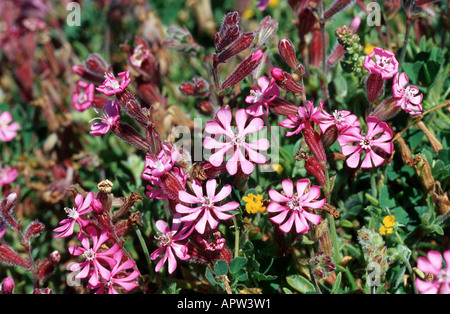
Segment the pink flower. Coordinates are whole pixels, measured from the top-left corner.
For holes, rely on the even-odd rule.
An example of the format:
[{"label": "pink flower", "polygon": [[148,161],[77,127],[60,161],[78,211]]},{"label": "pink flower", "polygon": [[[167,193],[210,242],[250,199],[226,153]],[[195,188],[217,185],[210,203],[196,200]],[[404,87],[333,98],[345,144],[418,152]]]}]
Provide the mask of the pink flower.
[{"label": "pink flower", "polygon": [[235,215],[227,214],[225,212],[239,208],[239,203],[232,201],[220,206],[214,205],[222,201],[231,194],[232,190],[231,186],[227,184],[223,186],[219,193],[216,194],[216,189],[217,181],[214,179],[209,179],[206,184],[206,196],[204,196],[202,185],[198,180],[194,180],[191,186],[195,194],[195,196],[185,191],[179,191],[179,197],[180,201],[190,204],[199,204],[200,206],[192,208],[184,205],[180,203],[176,205],[176,211],[181,214],[188,214],[180,219],[184,221],[192,222],[196,221],[195,228],[200,234],[204,234],[207,223],[213,231],[218,225],[216,218],[220,220],[226,220],[231,218]]},{"label": "pink flower", "polygon": [[[150,198],[155,198],[160,200],[168,198],[173,199],[170,195],[172,193],[166,193],[166,188],[164,183],[161,179],[161,177],[149,177],[150,181],[152,185],[157,186],[153,188],[150,184],[145,187],[147,188],[146,195]],[[183,168],[173,167],[171,173],[173,174],[173,178],[178,181],[181,185],[183,187],[186,185],[187,176],[182,169]]]},{"label": "pink flower", "polygon": [[270,0],[257,0],[258,4],[257,2],[257,7],[260,11],[264,11],[266,9],[270,2]]},{"label": "pink flower", "polygon": [[[253,172],[254,166],[252,162],[262,164],[266,162],[266,157],[255,150],[267,150],[270,145],[269,141],[265,138],[258,139],[257,141],[250,143],[246,143],[246,135],[258,132],[263,128],[264,124],[263,120],[259,118],[252,119],[246,127],[247,117],[246,109],[239,109],[236,113],[235,119],[237,126],[237,133],[233,132],[231,125],[232,114],[229,108],[222,108],[217,113],[216,120],[206,122],[205,127],[205,131],[212,134],[223,135],[227,138],[227,142],[220,142],[211,137],[205,137],[203,144],[205,149],[219,149],[209,157],[209,161],[212,165],[217,167],[221,165],[227,152],[232,152],[233,154],[226,164],[226,169],[230,175],[236,174],[238,169],[238,161],[242,170],[245,174],[249,174]],[[248,154],[249,160],[246,159],[243,153],[243,148]]]},{"label": "pink flower", "polygon": [[250,95],[245,98],[245,101],[252,104],[246,110],[247,113],[255,117],[259,117],[264,115],[263,105],[266,110],[266,117],[269,112],[268,104],[273,101],[276,97],[280,96],[279,88],[275,85],[275,81],[272,77],[270,80],[265,76],[263,76],[257,79],[258,87],[253,87],[250,92]]},{"label": "pink flower", "polygon": [[112,100],[106,102],[102,110],[103,112],[102,117],[97,117],[90,120],[90,122],[97,120],[101,120],[101,122],[97,122],[92,125],[91,128],[90,134],[94,136],[98,136],[106,134],[111,128],[116,125],[120,117],[119,112],[120,111],[119,104],[117,100]]},{"label": "pink flower", "polygon": [[154,158],[150,156],[146,156],[146,159],[143,173],[142,174],[142,179],[150,181],[158,177],[171,170],[178,158],[179,154],[176,148],[172,150],[167,147],[167,145],[162,145],[162,149],[158,155]]},{"label": "pink flower", "polygon": [[4,168],[0,168],[0,186],[6,185],[11,183],[17,178],[18,174],[19,173],[17,169],[6,167]]},{"label": "pink flower", "polygon": [[150,257],[152,261],[156,259],[160,256],[163,255],[155,267],[156,272],[160,271],[167,260],[168,262],[168,268],[169,274],[173,273],[177,266],[177,262],[176,257],[182,260],[186,260],[190,258],[187,245],[179,243],[178,242],[182,241],[188,237],[192,233],[193,229],[191,224],[184,225],[178,233],[181,223],[180,219],[181,215],[175,214],[172,221],[172,226],[170,230],[165,221],[159,219],[156,223],[156,228],[160,231],[154,238],[160,242],[160,247],[153,252]]},{"label": "pink flower", "polygon": [[[422,257],[418,257],[417,268],[423,272],[434,276],[433,280],[429,281],[424,281],[418,278],[415,279],[416,286],[419,292],[423,294],[450,294],[450,250],[448,250],[443,253],[443,258],[440,252],[434,251],[429,251],[427,254],[427,258]],[[445,260],[446,268],[443,267],[443,260]]]},{"label": "pink flower", "polygon": [[270,220],[280,225],[280,230],[286,233],[290,231],[295,222],[295,228],[297,233],[304,233],[310,229],[308,221],[316,225],[321,221],[321,216],[310,212],[309,210],[322,208],[325,203],[326,199],[318,200],[320,193],[320,186],[311,186],[308,192],[307,189],[310,184],[309,179],[301,179],[296,182],[296,193],[294,193],[293,181],[286,179],[282,181],[282,186],[284,193],[284,195],[273,189],[269,190],[269,196],[273,202],[268,205],[267,210],[270,213],[277,213],[277,215],[270,217]]},{"label": "pink flower", "polygon": [[361,165],[362,168],[372,168],[373,166],[378,167],[384,162],[385,158],[381,157],[379,154],[383,152],[391,154],[393,150],[393,143],[389,141],[393,138],[393,133],[389,126],[384,122],[379,121],[378,117],[370,116],[367,119],[367,134],[361,134],[361,129],[358,127],[349,127],[341,132],[337,139],[341,146],[342,152],[347,158],[346,162],[349,167],[355,168],[359,165],[361,153],[364,152],[365,156]]},{"label": "pink flower", "polygon": [[105,73],[105,80],[102,85],[96,88],[96,90],[106,95],[107,96],[111,96],[122,92],[127,88],[131,81],[131,80],[129,76],[130,74],[130,70],[126,70],[128,71],[117,73],[121,80],[120,85],[118,81],[112,73]]},{"label": "pink flower", "polygon": [[423,110],[421,104],[423,98],[423,94],[417,95],[420,91],[415,85],[410,85],[405,88],[406,84],[410,81],[409,80],[405,72],[398,74],[394,77],[392,91],[393,91],[393,95],[397,100],[395,106],[400,106],[404,110],[412,115],[420,114]]},{"label": "pink flower", "polygon": [[320,102],[320,110],[314,113],[312,119],[318,123],[320,130],[324,133],[331,126],[335,124],[339,132],[340,131],[348,127],[354,127],[360,126],[360,122],[357,120],[357,116],[346,110],[335,110],[331,115],[323,109],[323,102]]},{"label": "pink flower", "polygon": [[[105,241],[109,239],[109,234],[106,229],[102,229],[99,236],[97,229],[92,226],[87,226],[86,232],[92,240],[92,248],[89,239],[87,235],[80,232],[77,238],[80,240],[82,247],[72,246],[69,247],[69,251],[72,255],[77,256],[83,255],[86,261],[79,263],[74,263],[69,270],[74,271],[81,269],[80,273],[74,277],[80,279],[88,277],[90,274],[89,284],[93,286],[97,285],[99,281],[99,275],[104,279],[109,279],[111,274],[109,270],[103,266],[101,262],[105,263],[112,269],[116,263],[116,262],[111,256],[119,250],[119,246],[116,242],[112,247],[105,251],[99,250]],[[91,273],[91,266],[93,267],[93,271]]]},{"label": "pink flower", "polygon": [[84,200],[83,194],[77,194],[75,200],[76,208],[63,208],[67,214],[68,218],[64,219],[58,224],[61,226],[56,228],[52,231],[60,233],[55,236],[55,238],[64,238],[72,235],[74,230],[75,223],[77,223],[80,228],[85,227],[89,224],[89,221],[82,218],[82,216],[92,211],[92,204],[94,200],[94,196],[93,192],[89,192]]},{"label": "pink flower", "polygon": [[133,53],[129,58],[130,63],[133,67],[138,68],[140,68],[142,64],[145,60],[149,58],[150,54],[150,52],[143,44],[139,44],[134,48]]},{"label": "pink flower", "polygon": [[89,84],[83,81],[79,81],[77,84],[76,88],[73,93],[72,98],[72,104],[75,109],[79,111],[83,111],[87,109],[93,105],[94,98],[95,88],[94,84]]},{"label": "pink flower", "polygon": [[94,294],[104,294],[106,288],[108,294],[119,294],[115,289],[114,285],[118,285],[127,291],[130,291],[138,286],[135,280],[141,273],[135,268],[131,273],[126,271],[129,269],[133,269],[135,266],[134,260],[128,259],[122,263],[123,254],[121,250],[119,250],[112,256],[116,263],[112,269],[109,278],[105,278],[98,283],[95,287],[88,287],[91,289],[98,289]]},{"label": "pink flower", "polygon": [[12,117],[10,113],[11,112],[6,111],[2,113],[0,113],[0,141],[7,142],[11,141],[11,140],[17,136],[17,131],[19,128],[19,124],[16,122],[11,123],[12,121]]},{"label": "pink flower", "polygon": [[[285,119],[278,125],[287,128],[295,128],[295,131],[288,131],[286,134],[288,137],[293,135],[298,134],[305,128],[305,121],[310,119],[315,116],[318,111],[319,111],[319,107],[314,107],[313,102],[311,101],[307,101],[305,106],[299,106],[297,115],[288,115],[288,118]],[[324,102],[320,102],[322,107],[323,103]]]},{"label": "pink flower", "polygon": [[371,53],[365,57],[363,67],[372,74],[381,75],[383,79],[387,79],[392,78],[396,73],[397,75],[399,65],[394,53],[384,50],[381,48],[375,47]]}]

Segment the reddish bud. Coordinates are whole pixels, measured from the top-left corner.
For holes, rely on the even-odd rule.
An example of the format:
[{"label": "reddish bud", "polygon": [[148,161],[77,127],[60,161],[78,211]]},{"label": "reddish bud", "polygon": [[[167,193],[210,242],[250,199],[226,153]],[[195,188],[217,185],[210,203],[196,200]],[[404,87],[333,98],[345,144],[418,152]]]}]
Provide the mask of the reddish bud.
[{"label": "reddish bud", "polygon": [[8,277],[3,280],[1,288],[1,294],[12,294],[14,287],[14,282],[12,278],[10,277]]},{"label": "reddish bud", "polygon": [[401,111],[401,107],[399,106],[395,106],[397,100],[394,96],[390,98],[386,99],[377,106],[370,114],[370,116],[374,116],[378,118],[381,121],[387,121],[393,118]]},{"label": "reddish bud", "polygon": [[269,107],[271,111],[278,115],[282,115],[287,116],[293,115],[294,116],[298,114],[298,109],[299,107],[279,97],[277,97],[269,103]]},{"label": "reddish bud", "polygon": [[345,53],[345,49],[341,44],[337,44],[335,48],[332,52],[328,57],[327,62],[328,65],[332,66],[338,62],[344,55]]},{"label": "reddish bud", "polygon": [[262,50],[257,50],[241,62],[222,84],[221,91],[226,89],[235,85],[241,81],[254,70],[258,67],[262,59],[264,54],[263,54]]},{"label": "reddish bud", "polygon": [[238,12],[234,11],[227,14],[224,18],[221,25],[219,32],[215,36],[215,47],[217,53],[221,51],[234,41],[240,36],[242,31],[239,25],[239,21],[240,17]]},{"label": "reddish bud", "polygon": [[272,77],[275,79],[277,86],[287,91],[292,91],[290,92],[296,93],[303,94],[304,89],[302,85],[295,81],[295,79],[289,74],[285,72],[278,68],[273,68],[271,72]]},{"label": "reddish bud", "polygon": [[317,68],[319,68],[321,64],[322,58],[322,35],[320,29],[315,29],[312,33],[312,38],[311,42],[309,46],[309,63]]},{"label": "reddish bud", "polygon": [[339,12],[343,10],[347,7],[351,5],[355,1],[353,0],[335,0],[330,6],[324,13],[324,18],[327,19],[331,18],[334,15]]},{"label": "reddish bud", "polygon": [[293,43],[288,39],[283,39],[279,41],[278,48],[279,53],[288,66],[293,70],[297,72],[297,74],[302,75],[306,72],[305,71],[304,67],[300,64],[299,63],[296,56],[296,52]]},{"label": "reddish bud", "polygon": [[27,226],[24,232],[24,237],[25,241],[30,241],[30,239],[34,238],[40,235],[45,229],[45,225],[37,220],[34,220]]},{"label": "reddish bud", "polygon": [[326,149],[329,147],[336,141],[339,134],[338,130],[336,125],[331,125],[331,126],[327,128],[325,132],[320,135],[321,139],[324,149]]},{"label": "reddish bud", "polygon": [[325,186],[326,184],[326,179],[324,171],[319,163],[315,158],[306,156],[305,161],[305,168],[307,172],[315,177],[321,186]]},{"label": "reddish bud", "polygon": [[314,130],[309,120],[306,120],[304,124],[305,126],[304,130],[303,131],[305,140],[310,149],[310,150],[317,160],[322,164],[326,164],[327,159],[325,153],[319,134]]},{"label": "reddish bud", "polygon": [[193,78],[193,82],[184,82],[180,85],[179,90],[181,91],[184,96],[203,97],[207,97],[209,94],[209,84],[204,78],[200,77]]},{"label": "reddish bud", "polygon": [[76,65],[72,67],[72,71],[78,75],[83,79],[89,82],[89,83],[93,83],[100,86],[103,82],[105,73],[111,72],[111,66],[99,55],[94,53],[89,55],[87,60],[84,61],[83,65]]},{"label": "reddish bud", "polygon": [[14,216],[14,211],[16,204],[17,198],[17,194],[15,193],[11,193],[5,198],[0,202],[0,216],[6,224],[14,230],[20,230],[21,228],[20,224],[18,222]]},{"label": "reddish bud", "polygon": [[149,116],[144,113],[138,101],[133,94],[125,90],[123,92],[116,94],[116,96],[120,104],[121,109],[122,109],[140,125],[145,128],[150,122]]},{"label": "reddish bud", "polygon": [[218,64],[226,62],[228,59],[234,56],[243,51],[249,47],[253,41],[255,37],[254,33],[244,33],[232,43],[223,51],[219,54],[217,58],[217,62]]},{"label": "reddish bud", "polygon": [[384,80],[383,80],[381,75],[373,74],[369,74],[367,77],[365,84],[366,90],[366,95],[369,102],[372,103],[374,102],[382,95],[383,91]]},{"label": "reddish bud", "polygon": [[278,28],[278,24],[279,24],[277,20],[273,19],[269,16],[266,16],[261,22],[259,27],[258,29],[255,33],[257,37],[255,44],[255,47],[258,48],[262,47],[269,37],[276,32]]},{"label": "reddish bud", "polygon": [[32,265],[30,261],[23,258],[15,251],[5,243],[0,243],[0,262],[8,266],[17,266],[22,267],[26,269],[30,269]]},{"label": "reddish bud", "polygon": [[203,101],[199,103],[198,108],[201,113],[205,115],[212,116],[216,111],[216,110],[211,102],[207,101]]},{"label": "reddish bud", "polygon": [[50,288],[35,288],[32,293],[33,294],[53,294],[52,289]]},{"label": "reddish bud", "polygon": [[111,131],[119,138],[124,141],[146,152],[149,152],[151,147],[147,140],[136,130],[131,126],[125,123],[118,121],[117,124],[111,127]]},{"label": "reddish bud", "polygon": [[163,191],[168,197],[170,199],[177,201],[179,201],[178,197],[179,191],[185,190],[184,189],[184,188],[180,181],[177,178],[172,172],[167,172],[161,176],[162,185],[161,187]]},{"label": "reddish bud", "polygon": [[56,267],[56,264],[60,262],[61,256],[59,252],[55,251],[51,253],[49,257],[44,259],[40,264],[38,268],[38,277],[40,281],[42,281],[49,277],[54,271]]}]

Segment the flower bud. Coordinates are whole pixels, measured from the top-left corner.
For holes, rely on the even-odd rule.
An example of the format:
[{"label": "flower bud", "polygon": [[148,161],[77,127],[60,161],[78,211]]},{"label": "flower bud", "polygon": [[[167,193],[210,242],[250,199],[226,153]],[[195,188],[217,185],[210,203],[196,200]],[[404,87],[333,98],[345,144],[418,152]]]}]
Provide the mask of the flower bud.
[{"label": "flower bud", "polygon": [[307,172],[315,177],[321,186],[325,186],[326,184],[326,179],[324,171],[319,163],[315,158],[311,157],[306,157],[305,160],[305,168]]},{"label": "flower bud", "polygon": [[320,30],[321,29],[314,29],[312,32],[312,38],[309,47],[309,64],[319,69],[322,61],[322,34]]},{"label": "flower bud", "polygon": [[373,103],[374,102],[382,95],[383,91],[384,80],[383,80],[381,75],[373,74],[369,74],[367,77],[365,84],[366,90],[366,95],[369,102],[369,103]]},{"label": "flower bud", "polygon": [[30,269],[32,265],[30,261],[23,258],[15,251],[5,243],[0,243],[0,263],[2,263],[8,266],[18,266],[28,270],[29,269]]},{"label": "flower bud", "polygon": [[296,116],[298,113],[298,106],[288,102],[282,98],[278,97],[276,97],[269,103],[269,107],[272,112],[278,115],[291,116]]},{"label": "flower bud", "polygon": [[207,97],[209,94],[209,84],[204,78],[200,77],[195,77],[192,82],[184,82],[180,85],[179,89],[182,93],[185,96],[190,97],[188,96],[197,97]]},{"label": "flower bud", "polygon": [[32,293],[33,294],[53,294],[52,289],[50,288],[35,288]]},{"label": "flower bud", "polygon": [[208,116],[213,116],[216,111],[216,110],[211,102],[207,101],[203,101],[198,104],[198,108],[201,113]]},{"label": "flower bud", "polygon": [[281,88],[287,91],[292,91],[290,92],[296,93],[303,94],[304,89],[302,85],[301,85],[297,82],[295,80],[291,75],[285,72],[278,68],[273,68],[271,72],[272,77],[275,79],[277,85]]},{"label": "flower bud", "polygon": [[1,293],[4,294],[12,294],[14,287],[14,282],[12,278],[10,277],[8,277],[3,280],[1,288]]},{"label": "flower bud", "polygon": [[305,125],[304,132],[303,130],[305,140],[310,149],[310,150],[320,164],[326,164],[327,160],[323,146],[319,135],[314,129],[311,124],[309,120],[306,120],[304,124]]},{"label": "flower bud", "polygon": [[230,12],[226,14],[221,24],[219,31],[215,36],[215,47],[216,53],[221,51],[237,39],[240,35],[242,31],[239,25],[239,21],[240,17],[238,11],[233,11],[235,12]]},{"label": "flower bud", "polygon": [[36,237],[40,235],[45,229],[45,225],[37,220],[34,220],[27,226],[24,232],[24,237],[25,241],[30,241],[31,239]]},{"label": "flower bud", "polygon": [[297,72],[297,74],[302,75],[305,73],[304,67],[300,64],[299,63],[296,56],[296,52],[293,43],[288,39],[283,39],[279,41],[278,48],[279,53],[288,66],[293,70]]},{"label": "flower bud", "polygon": [[255,69],[260,63],[262,59],[264,54],[261,50],[257,50],[241,62],[227,78],[222,84],[221,88],[221,92],[226,89],[235,85],[241,81]]},{"label": "flower bud", "polygon": [[386,99],[375,108],[370,115],[370,116],[374,116],[378,118],[381,121],[387,121],[393,118],[401,111],[401,107],[399,106],[395,106],[396,102],[396,98],[395,97],[391,97],[391,98]]},{"label": "flower bud", "polygon": [[143,113],[141,106],[135,96],[126,90],[117,94],[116,95],[122,109],[140,125],[145,128],[150,122],[149,116]]},{"label": "flower bud", "polygon": [[117,121],[117,124],[111,127],[111,130],[117,137],[126,142],[145,152],[149,152],[151,148],[147,140],[136,130],[131,126],[123,122]]},{"label": "flower bud", "polygon": [[17,199],[17,195],[16,193],[12,193],[7,196],[7,197],[2,199],[0,203],[0,216],[7,225],[14,230],[20,230],[21,228],[20,224],[19,223],[14,216],[14,211],[16,204]]},{"label": "flower bud", "polygon": [[343,10],[347,7],[351,5],[355,1],[353,0],[335,0],[330,6],[330,7],[325,10],[324,15],[324,19],[328,19],[330,18],[337,13]]},{"label": "flower bud", "polygon": [[250,46],[253,41],[255,37],[255,33],[244,33],[219,54],[217,58],[217,64],[224,63],[230,58],[238,54],[246,49]]},{"label": "flower bud", "polygon": [[275,19],[273,19],[269,16],[266,16],[261,22],[258,29],[255,33],[256,34],[256,38],[254,47],[259,48],[263,46],[263,45],[267,40],[273,34],[277,31],[279,22]]},{"label": "flower bud", "polygon": [[324,148],[325,149],[329,148],[337,139],[339,132],[336,125],[332,124],[334,125],[332,125],[326,129],[324,133],[322,133],[320,137]]},{"label": "flower bud", "polygon": [[57,251],[53,251],[48,258],[46,258],[39,264],[38,271],[37,270],[39,280],[42,281],[49,277],[54,271],[56,267],[56,264],[60,262],[61,256],[59,252]]}]

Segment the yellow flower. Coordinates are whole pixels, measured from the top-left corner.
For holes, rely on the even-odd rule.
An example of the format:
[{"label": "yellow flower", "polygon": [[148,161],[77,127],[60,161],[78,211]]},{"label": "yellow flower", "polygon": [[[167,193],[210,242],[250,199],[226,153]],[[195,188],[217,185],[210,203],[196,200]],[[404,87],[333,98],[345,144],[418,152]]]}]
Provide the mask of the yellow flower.
[{"label": "yellow flower", "polygon": [[372,49],[376,47],[370,44],[371,43],[366,43],[365,47],[364,48],[364,52],[367,56],[369,54],[374,50]]},{"label": "yellow flower", "polygon": [[270,0],[269,3],[269,7],[273,8],[275,7],[279,4],[279,0]]},{"label": "yellow flower", "polygon": [[254,11],[251,9],[247,9],[243,12],[242,17],[245,19],[249,19],[253,17],[254,15]]},{"label": "yellow flower", "polygon": [[262,199],[263,201],[263,196],[259,194],[255,196],[253,193],[250,193],[242,198],[246,203],[245,207],[247,212],[251,214],[262,213],[266,212],[266,208],[263,204]]},{"label": "yellow flower", "polygon": [[273,170],[277,172],[279,174],[281,174],[283,170],[283,168],[281,164],[273,164],[271,165]]},{"label": "yellow flower", "polygon": [[388,235],[392,234],[393,230],[393,228],[395,225],[396,224],[394,215],[388,215],[390,216],[386,216],[383,220],[383,227],[382,225],[379,229],[379,231],[381,235]]}]

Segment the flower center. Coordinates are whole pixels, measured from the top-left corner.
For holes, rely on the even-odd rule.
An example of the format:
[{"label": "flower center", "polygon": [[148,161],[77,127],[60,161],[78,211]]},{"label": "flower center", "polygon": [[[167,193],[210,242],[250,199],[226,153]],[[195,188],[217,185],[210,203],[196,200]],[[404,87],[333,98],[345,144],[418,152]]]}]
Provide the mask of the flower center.
[{"label": "flower center", "polygon": [[245,135],[241,135],[237,134],[232,140],[232,142],[235,146],[242,147],[245,142]]},{"label": "flower center", "polygon": [[95,259],[96,258],[96,254],[92,249],[91,247],[90,249],[86,250],[83,254],[83,255],[87,261],[90,261]]},{"label": "flower center", "polygon": [[120,87],[119,83],[118,83],[117,79],[114,78],[116,77],[111,78],[111,76],[106,73],[105,72],[105,76],[104,76],[107,81],[107,84],[104,85],[106,85],[113,89],[119,89]]},{"label": "flower center", "polygon": [[172,242],[173,233],[169,233],[165,234],[155,235],[155,239],[159,241],[160,241],[160,245],[166,247],[166,246],[170,246]]},{"label": "flower center", "polygon": [[298,196],[294,196],[287,204],[287,205],[291,210],[295,210],[298,211],[302,210],[302,203],[299,197]]},{"label": "flower center", "polygon": [[441,269],[436,276],[439,284],[442,284],[450,282],[450,278],[447,274],[447,270],[445,269]]},{"label": "flower center", "polygon": [[250,93],[254,98],[253,103],[257,103],[262,102],[264,98],[264,94],[262,93],[258,90],[251,90]]},{"label": "flower center", "polygon": [[406,87],[405,91],[405,95],[407,98],[411,98],[415,96],[417,93],[417,92],[413,87],[412,89],[409,85],[408,87]]},{"label": "flower center", "polygon": [[164,169],[164,165],[161,160],[158,159],[155,163],[155,169],[159,171],[163,171]]},{"label": "flower center", "polygon": [[371,139],[366,137],[367,136],[364,136],[361,141],[360,144],[360,146],[364,149],[371,149]]},{"label": "flower center", "polygon": [[380,68],[384,69],[386,66],[390,64],[391,60],[391,58],[388,58],[384,56],[381,56],[377,64]]},{"label": "flower center", "polygon": [[333,113],[334,119],[335,119],[335,123],[340,125],[341,124],[345,121],[345,117],[344,119],[342,112],[337,110],[336,109]]},{"label": "flower center", "polygon": [[203,196],[202,202],[202,206],[206,208],[210,209],[214,207],[214,204],[210,198],[205,196],[204,198]]},{"label": "flower center", "polygon": [[79,213],[78,213],[76,208],[70,208],[66,207],[65,209],[64,207],[65,212],[66,212],[68,217],[73,219],[75,220],[79,218]]}]

